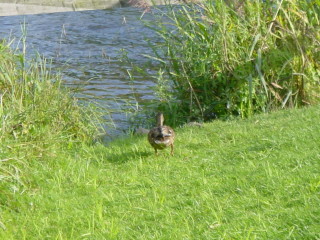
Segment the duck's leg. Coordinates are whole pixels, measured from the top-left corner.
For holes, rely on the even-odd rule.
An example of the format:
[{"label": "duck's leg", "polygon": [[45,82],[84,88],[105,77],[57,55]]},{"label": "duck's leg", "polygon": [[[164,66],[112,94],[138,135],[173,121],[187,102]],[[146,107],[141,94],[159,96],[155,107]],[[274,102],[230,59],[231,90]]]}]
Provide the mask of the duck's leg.
[{"label": "duck's leg", "polygon": [[175,145],[171,144],[171,154],[173,157],[174,153],[174,146]]},{"label": "duck's leg", "polygon": [[155,150],[155,155],[158,156],[158,153],[156,148],[154,148]]}]

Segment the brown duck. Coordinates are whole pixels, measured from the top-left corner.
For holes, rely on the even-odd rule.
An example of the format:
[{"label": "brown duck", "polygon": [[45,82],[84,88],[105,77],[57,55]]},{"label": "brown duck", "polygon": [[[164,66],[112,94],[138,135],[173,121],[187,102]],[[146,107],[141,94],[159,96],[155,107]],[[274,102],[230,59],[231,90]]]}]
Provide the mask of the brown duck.
[{"label": "brown duck", "polygon": [[162,113],[158,113],[156,118],[157,120],[157,127],[154,128],[149,131],[148,136],[148,140],[151,145],[155,150],[155,154],[158,155],[157,150],[159,149],[160,150],[164,149],[169,146],[171,147],[171,155],[173,155],[174,149],[174,143],[175,135],[174,131],[171,127],[163,125],[164,119],[164,117]]}]

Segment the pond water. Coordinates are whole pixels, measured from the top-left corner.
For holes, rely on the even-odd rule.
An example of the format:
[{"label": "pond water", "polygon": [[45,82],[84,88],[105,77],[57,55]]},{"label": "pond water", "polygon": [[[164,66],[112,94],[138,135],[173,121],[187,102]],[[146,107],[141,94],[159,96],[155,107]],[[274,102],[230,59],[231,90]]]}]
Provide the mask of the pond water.
[{"label": "pond water", "polygon": [[[125,109],[129,103],[133,104],[137,102],[142,105],[154,97],[153,92],[154,81],[136,73],[131,80],[127,71],[132,68],[131,64],[123,60],[123,56],[127,55],[135,65],[148,66],[147,71],[156,71],[155,63],[146,64],[151,60],[142,55],[152,53],[146,39],[152,39],[152,43],[159,41],[155,33],[146,27],[140,20],[142,13],[141,9],[131,8],[117,8],[119,9],[72,12],[18,16],[0,17],[0,38],[18,39],[22,36],[21,27],[25,21],[27,29],[27,49],[30,54],[36,50],[47,58],[53,59],[53,69],[60,69],[64,80],[72,87],[81,89],[78,96],[86,101],[95,100],[112,111],[111,116],[117,128],[108,127],[107,131],[112,135],[118,135],[129,127],[126,115],[121,109]],[[143,20],[152,21],[154,15],[147,13],[143,15]],[[106,122],[111,121],[106,115]]]}]

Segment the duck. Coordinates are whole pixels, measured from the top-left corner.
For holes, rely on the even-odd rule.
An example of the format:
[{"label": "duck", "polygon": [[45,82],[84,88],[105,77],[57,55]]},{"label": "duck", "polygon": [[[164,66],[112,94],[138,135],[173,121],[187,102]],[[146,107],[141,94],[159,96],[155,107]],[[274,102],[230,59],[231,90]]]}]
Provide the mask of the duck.
[{"label": "duck", "polygon": [[170,127],[165,125],[163,125],[164,119],[164,117],[162,113],[158,113],[156,117],[157,122],[157,126],[151,129],[148,134],[148,140],[150,144],[154,149],[155,150],[155,154],[158,155],[158,151],[156,150],[162,150],[170,146],[171,148],[171,155],[175,154],[174,153],[174,146],[175,134],[174,130]]}]

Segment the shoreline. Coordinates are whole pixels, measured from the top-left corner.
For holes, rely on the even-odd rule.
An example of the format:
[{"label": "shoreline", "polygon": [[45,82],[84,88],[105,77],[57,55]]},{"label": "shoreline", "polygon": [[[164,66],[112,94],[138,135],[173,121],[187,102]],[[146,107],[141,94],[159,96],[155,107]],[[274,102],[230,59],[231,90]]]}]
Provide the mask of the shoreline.
[{"label": "shoreline", "polygon": [[50,6],[36,5],[19,4],[11,3],[0,3],[0,17],[3,16],[27,15],[32,14],[51,13],[58,12],[79,11],[88,10],[92,10],[94,9],[82,8],[61,7]]},{"label": "shoreline", "polygon": [[90,4],[83,4],[75,2],[74,4],[65,4],[65,5],[57,3],[58,6],[49,5],[49,3],[46,5],[36,4],[32,2],[32,3],[23,4],[19,3],[4,3],[0,2],[0,17],[3,16],[28,15],[33,14],[54,13],[57,12],[67,12],[78,11],[110,9],[120,7],[126,7],[130,6],[135,7],[143,7],[155,5],[176,4],[183,2],[183,0],[112,0],[104,1],[102,0],[95,3],[93,2]]}]

